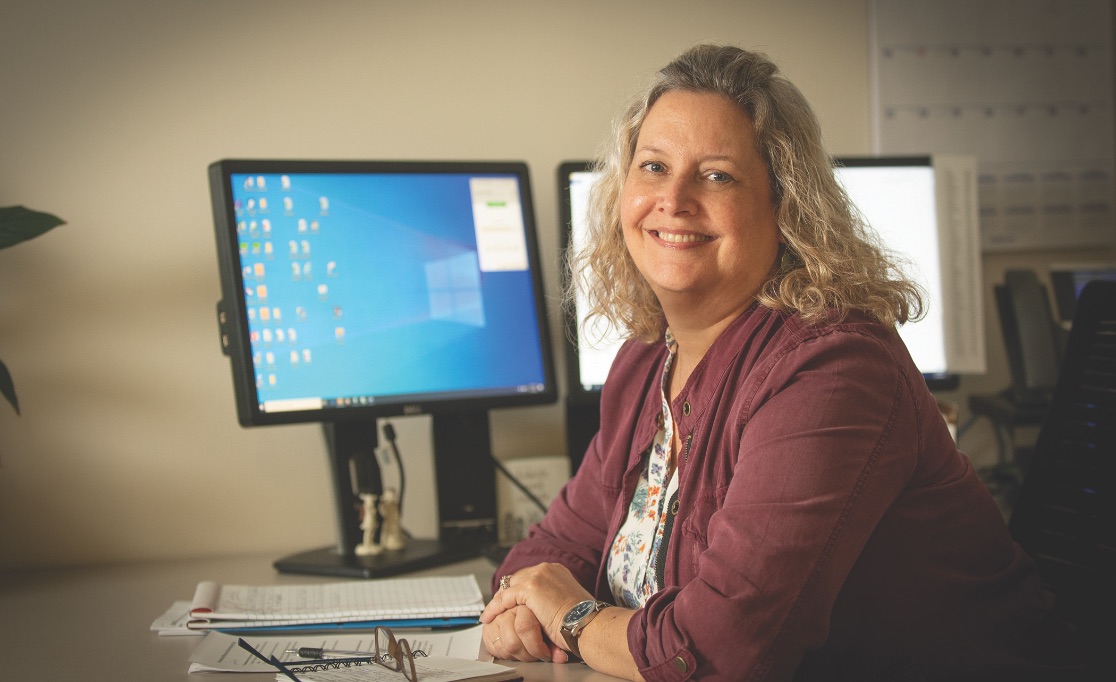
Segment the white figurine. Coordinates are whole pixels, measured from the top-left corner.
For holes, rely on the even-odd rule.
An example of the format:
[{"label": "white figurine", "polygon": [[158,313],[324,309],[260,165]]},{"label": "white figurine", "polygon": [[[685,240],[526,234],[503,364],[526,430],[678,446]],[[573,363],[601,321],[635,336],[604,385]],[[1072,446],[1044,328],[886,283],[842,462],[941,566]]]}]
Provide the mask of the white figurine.
[{"label": "white figurine", "polygon": [[406,543],[401,524],[399,508],[395,490],[390,488],[384,491],[379,504],[380,514],[383,520],[381,532],[381,542],[384,549],[391,550],[399,550],[404,549]]},{"label": "white figurine", "polygon": [[367,556],[380,554],[383,550],[383,546],[374,542],[375,534],[378,526],[377,511],[377,496],[369,493],[360,493],[363,504],[360,527],[364,531],[362,543],[355,547],[355,555],[360,556]]}]

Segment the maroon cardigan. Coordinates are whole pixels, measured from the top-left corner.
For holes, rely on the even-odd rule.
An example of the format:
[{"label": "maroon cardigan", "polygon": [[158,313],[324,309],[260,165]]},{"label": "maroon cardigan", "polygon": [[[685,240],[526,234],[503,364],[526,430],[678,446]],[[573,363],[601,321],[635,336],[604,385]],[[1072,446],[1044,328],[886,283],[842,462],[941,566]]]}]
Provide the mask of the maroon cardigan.
[{"label": "maroon cardigan", "polygon": [[[671,406],[685,448],[679,462],[680,502],[663,570],[665,584],[630,621],[627,642],[641,672],[648,680],[721,680],[940,679],[957,673],[1030,670],[1051,609],[1050,595],[1041,589],[1034,564],[1013,541],[995,503],[950,435],[935,401],[896,332],[854,314],[841,323],[807,326],[796,318],[754,305],[720,335]],[[602,395],[601,426],[576,474],[529,537],[514,547],[495,577],[545,560],[564,564],[595,596],[612,602],[602,558],[622,522],[661,413],[659,383],[666,352],[664,344],[627,343],[617,356]]]}]

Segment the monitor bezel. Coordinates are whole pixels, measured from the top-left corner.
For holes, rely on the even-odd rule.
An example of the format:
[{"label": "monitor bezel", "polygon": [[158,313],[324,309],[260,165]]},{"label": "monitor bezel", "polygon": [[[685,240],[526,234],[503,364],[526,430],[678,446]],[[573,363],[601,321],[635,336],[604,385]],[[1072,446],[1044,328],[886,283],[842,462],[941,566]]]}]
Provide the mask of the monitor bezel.
[{"label": "monitor bezel", "polygon": [[[405,415],[475,412],[498,408],[548,404],[557,400],[557,392],[534,208],[528,166],[522,161],[425,161],[225,159],[209,165],[209,179],[218,254],[221,296],[217,312],[223,352],[230,357],[238,421],[243,426],[256,426],[303,423],[365,421],[372,419]],[[518,180],[532,286],[534,290],[535,312],[544,382],[542,391],[462,394],[396,400],[386,399],[376,404],[276,412],[261,411],[257,400],[248,330],[247,306],[243,297],[244,284],[240,263],[231,178],[235,174],[283,174],[387,174],[414,173],[514,175]]]}]

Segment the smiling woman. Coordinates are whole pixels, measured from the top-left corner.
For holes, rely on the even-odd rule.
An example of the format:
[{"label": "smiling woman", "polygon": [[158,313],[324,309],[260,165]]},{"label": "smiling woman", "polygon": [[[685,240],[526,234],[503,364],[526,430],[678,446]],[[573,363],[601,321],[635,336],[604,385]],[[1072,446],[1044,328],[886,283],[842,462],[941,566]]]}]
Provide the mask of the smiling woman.
[{"label": "smiling woman", "polygon": [[573,286],[585,284],[594,313],[628,330],[630,338],[617,354],[602,392],[600,427],[576,474],[528,538],[514,547],[496,575],[500,587],[481,618],[487,647],[496,657],[563,662],[579,656],[595,669],[636,680],[908,680],[1069,679],[1077,665],[1061,647],[1067,629],[1052,608],[1032,560],[1014,543],[993,500],[950,435],[936,403],[894,327],[922,307],[918,292],[871,241],[833,175],[817,122],[804,98],[763,55],[731,47],[702,45],[672,61],[622,115],[593,193],[587,250],[573,256]]}]

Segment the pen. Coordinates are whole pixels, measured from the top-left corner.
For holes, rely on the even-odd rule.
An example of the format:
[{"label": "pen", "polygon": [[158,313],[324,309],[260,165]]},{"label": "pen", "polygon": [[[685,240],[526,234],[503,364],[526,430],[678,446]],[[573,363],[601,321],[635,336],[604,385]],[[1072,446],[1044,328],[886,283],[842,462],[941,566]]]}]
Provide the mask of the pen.
[{"label": "pen", "polygon": [[284,653],[291,654],[295,654],[301,658],[314,659],[320,659],[334,657],[355,657],[372,658],[376,655],[373,652],[363,651],[340,650],[310,647],[303,647],[296,649],[287,649]]}]

